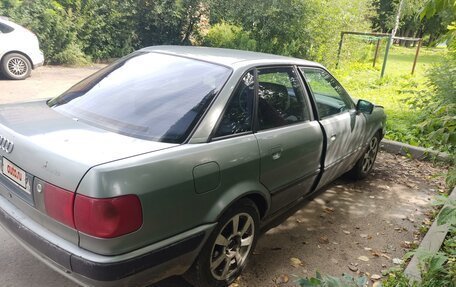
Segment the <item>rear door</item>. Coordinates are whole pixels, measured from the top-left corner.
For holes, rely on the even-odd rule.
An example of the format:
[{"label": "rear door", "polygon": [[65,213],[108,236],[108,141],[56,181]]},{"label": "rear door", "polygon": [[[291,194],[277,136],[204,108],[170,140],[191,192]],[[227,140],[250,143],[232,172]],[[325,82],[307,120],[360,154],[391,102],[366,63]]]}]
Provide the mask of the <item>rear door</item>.
[{"label": "rear door", "polygon": [[364,115],[356,112],[355,105],[352,100],[340,84],[328,72],[321,68],[309,67],[301,67],[300,70],[302,71],[312,93],[316,104],[320,122],[324,129],[327,144],[323,175],[319,183],[318,188],[323,186],[330,182],[344,173],[354,164],[363,145],[363,141],[364,129],[366,122]]},{"label": "rear door", "polygon": [[320,162],[323,146],[323,134],[317,121],[311,116],[309,99],[305,93],[297,70],[292,65],[291,66],[272,67],[258,68],[256,72],[256,83],[257,91],[255,135],[257,139],[260,151],[260,181],[271,193],[271,213],[275,212],[310,191],[320,169]]}]

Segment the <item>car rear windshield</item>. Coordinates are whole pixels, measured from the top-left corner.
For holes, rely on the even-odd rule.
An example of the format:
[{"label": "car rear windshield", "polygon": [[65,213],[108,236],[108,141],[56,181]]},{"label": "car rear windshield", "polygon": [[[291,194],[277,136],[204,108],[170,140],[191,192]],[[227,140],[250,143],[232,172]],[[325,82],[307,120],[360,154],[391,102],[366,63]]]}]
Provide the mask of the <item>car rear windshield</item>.
[{"label": "car rear windshield", "polygon": [[226,67],[202,61],[183,57],[150,52],[140,52],[131,54],[108,66],[77,84],[60,96],[49,101],[48,105],[58,111],[83,122],[114,132],[134,137],[150,140],[173,143],[183,143],[231,74],[231,69]]},{"label": "car rear windshield", "polygon": [[14,31],[14,28],[11,27],[3,23],[0,23],[0,32],[4,34],[10,33],[10,32]]}]

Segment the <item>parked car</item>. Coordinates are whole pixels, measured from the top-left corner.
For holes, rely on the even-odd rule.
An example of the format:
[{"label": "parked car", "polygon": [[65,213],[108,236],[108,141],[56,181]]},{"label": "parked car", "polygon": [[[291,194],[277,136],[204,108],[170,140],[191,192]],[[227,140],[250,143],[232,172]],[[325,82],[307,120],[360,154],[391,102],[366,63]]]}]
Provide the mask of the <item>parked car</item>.
[{"label": "parked car", "polygon": [[30,76],[32,70],[44,64],[44,57],[42,52],[39,47],[39,42],[37,36],[27,29],[0,16],[0,69],[3,75],[9,79],[16,80],[21,80]]},{"label": "parked car", "polygon": [[157,46],[139,50],[98,71],[52,100],[0,105],[0,148],[2,163],[0,179],[0,224],[32,253],[62,274],[83,285],[104,286],[139,286],[152,283],[173,275],[184,275],[193,285],[203,287],[226,286],[235,280],[247,263],[263,226],[339,176],[347,172],[357,178],[365,178],[373,166],[381,139],[385,133],[385,114],[382,108],[364,100],[354,101],[332,75],[318,63],[286,57],[234,50],[196,47]]}]

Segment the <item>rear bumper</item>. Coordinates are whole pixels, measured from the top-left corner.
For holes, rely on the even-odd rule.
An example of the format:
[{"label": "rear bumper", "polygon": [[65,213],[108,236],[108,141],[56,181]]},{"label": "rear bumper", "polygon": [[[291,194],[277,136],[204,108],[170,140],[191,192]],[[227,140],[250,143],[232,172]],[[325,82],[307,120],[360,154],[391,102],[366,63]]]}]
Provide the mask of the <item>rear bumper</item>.
[{"label": "rear bumper", "polygon": [[30,53],[29,52],[29,56],[32,62],[33,69],[35,69],[41,66],[43,66],[44,62],[44,55],[42,51],[41,50],[37,50]]},{"label": "rear bumper", "polygon": [[205,225],[166,240],[129,253],[116,256],[103,256],[91,253],[78,247],[73,244],[74,250],[67,250],[71,248],[63,248],[67,243],[56,244],[52,240],[56,235],[42,236],[43,230],[36,232],[32,229],[39,228],[38,224],[30,224],[31,220],[5,198],[0,195],[0,224],[31,253],[58,272],[78,283],[87,286],[141,286],[159,281],[170,276],[183,274],[191,265],[198,254],[205,240],[212,229],[214,225]]}]

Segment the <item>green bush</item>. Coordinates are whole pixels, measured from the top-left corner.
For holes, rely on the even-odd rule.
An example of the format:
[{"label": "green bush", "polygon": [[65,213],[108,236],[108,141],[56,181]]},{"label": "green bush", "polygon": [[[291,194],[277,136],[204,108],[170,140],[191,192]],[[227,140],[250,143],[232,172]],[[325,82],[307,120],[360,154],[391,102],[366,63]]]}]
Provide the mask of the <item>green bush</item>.
[{"label": "green bush", "polygon": [[56,1],[43,0],[27,1],[19,1],[3,0],[3,6],[10,7],[5,11],[6,15],[12,18],[16,22],[35,32],[40,41],[40,48],[44,51],[45,57],[47,63],[61,63],[56,55],[65,51],[71,43],[77,43],[77,33],[76,28],[73,24],[74,16],[66,11],[62,5]]},{"label": "green bush", "polygon": [[453,55],[449,56],[444,63],[432,69],[429,74],[430,85],[434,88],[435,93],[427,96],[428,100],[427,106],[421,122],[418,126],[421,128],[422,135],[426,137],[433,145],[440,149],[443,149],[453,154],[456,154],[456,50]]},{"label": "green bush", "polygon": [[90,63],[90,59],[83,53],[81,49],[76,43],[72,42],[62,51],[54,55],[53,59],[57,62],[60,63],[64,63],[68,65],[86,65]]},{"label": "green bush", "polygon": [[207,34],[203,37],[203,44],[208,46],[217,47],[237,49],[246,50],[256,50],[256,41],[250,38],[250,33],[244,31],[241,27],[223,22],[211,27]]}]

